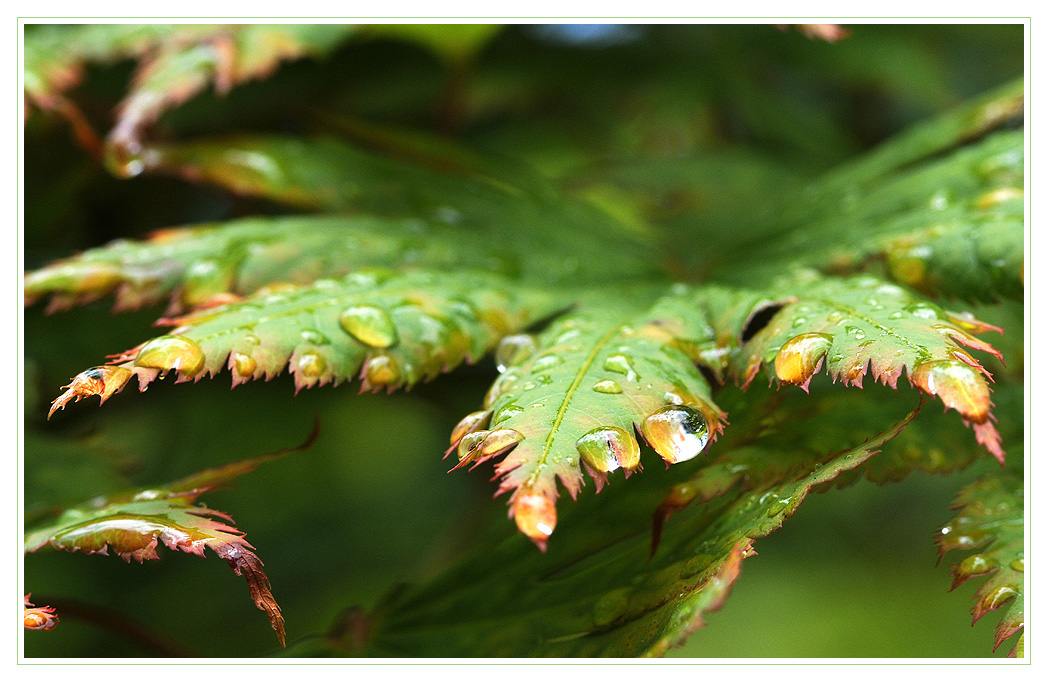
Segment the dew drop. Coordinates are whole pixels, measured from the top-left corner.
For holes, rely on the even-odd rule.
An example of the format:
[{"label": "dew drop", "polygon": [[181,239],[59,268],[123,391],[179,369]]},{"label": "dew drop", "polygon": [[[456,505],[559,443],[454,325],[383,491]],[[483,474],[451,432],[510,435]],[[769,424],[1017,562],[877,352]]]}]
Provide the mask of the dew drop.
[{"label": "dew drop", "polygon": [[499,372],[503,372],[509,367],[521,364],[536,352],[537,346],[535,338],[528,334],[518,334],[505,337],[501,340],[495,354],[496,365]]},{"label": "dew drop", "polygon": [[309,352],[298,357],[296,365],[296,369],[298,373],[305,377],[312,378],[317,378],[323,375],[327,368],[327,364],[324,358],[319,353]]},{"label": "dew drop", "polygon": [[626,375],[628,381],[636,381],[640,378],[635,371],[628,357],[622,354],[612,354],[606,359],[603,366],[606,371]]},{"label": "dew drop", "polygon": [[635,438],[623,429],[613,426],[604,426],[588,432],[577,440],[576,447],[583,461],[594,470],[600,472],[611,472],[621,467],[628,470],[634,470],[640,463],[640,448]]},{"label": "dew drop", "polygon": [[536,359],[532,366],[532,371],[538,371],[547,369],[563,363],[563,359],[557,355],[547,354]]},{"label": "dew drop", "polygon": [[600,393],[611,394],[619,394],[623,392],[623,390],[619,383],[614,380],[600,380],[593,385],[593,390]]},{"label": "dew drop", "polygon": [[806,333],[791,338],[779,349],[775,357],[774,367],[776,375],[781,381],[791,384],[805,385],[814,373],[818,370],[823,358],[831,347],[833,339],[831,335],[820,333]]},{"label": "dew drop", "polygon": [[519,530],[529,537],[545,552],[547,540],[555,528],[557,519],[555,506],[553,500],[540,493],[527,489],[520,489],[513,502],[512,513]]},{"label": "dew drop", "polygon": [[457,455],[460,462],[476,456],[476,451],[491,432],[486,430],[481,430],[468,433],[458,442],[457,451]]},{"label": "dew drop", "polygon": [[956,568],[955,571],[958,576],[966,578],[989,573],[998,567],[998,562],[988,556],[980,554],[976,554],[968,557],[961,561]]},{"label": "dew drop", "polygon": [[383,354],[374,356],[367,361],[364,368],[363,375],[370,386],[391,386],[397,384],[400,379],[400,372],[396,361],[391,357]]},{"label": "dew drop", "polygon": [[186,377],[192,377],[198,374],[204,368],[205,356],[199,345],[195,342],[185,337],[179,336],[160,336],[147,343],[139,352],[134,362],[134,366],[158,369],[163,371],[171,369],[177,370]]},{"label": "dew drop", "polygon": [[1014,571],[1021,572],[1025,572],[1025,561],[1023,557],[1019,557],[1011,562],[1010,566]]},{"label": "dew drop", "polygon": [[302,340],[306,343],[314,345],[323,345],[330,344],[330,340],[324,335],[318,331],[308,329],[306,330],[302,330],[300,334]]},{"label": "dew drop", "polygon": [[910,377],[912,384],[927,394],[939,396],[946,407],[955,409],[968,419],[981,423],[986,420],[990,410],[990,402],[989,389],[980,374],[966,363],[954,360],[936,360],[922,363],[913,369]]},{"label": "dew drop", "polygon": [[377,307],[369,305],[356,305],[348,308],[341,313],[339,320],[340,324],[346,332],[361,342],[374,348],[387,348],[396,343],[397,339],[396,329],[390,316],[383,310]]},{"label": "dew drop", "polygon": [[467,415],[453,428],[450,439],[451,445],[455,445],[467,434],[480,429],[484,429],[492,415],[491,411],[477,411]]},{"label": "dew drop", "polygon": [[232,353],[232,366],[235,374],[241,377],[252,377],[257,369],[257,362],[249,355],[237,352]]},{"label": "dew drop", "polygon": [[497,411],[492,419],[492,424],[498,424],[514,417],[524,411],[518,404],[509,404]]},{"label": "dew drop", "polygon": [[681,405],[673,405],[664,407],[646,418],[641,425],[641,433],[652,448],[668,463],[676,463],[690,460],[699,454],[707,443],[709,436],[709,427],[703,416],[692,407]]},{"label": "dew drop", "polygon": [[479,452],[482,457],[494,457],[505,453],[512,449],[525,438],[523,434],[512,429],[499,429],[489,432],[479,447]]}]

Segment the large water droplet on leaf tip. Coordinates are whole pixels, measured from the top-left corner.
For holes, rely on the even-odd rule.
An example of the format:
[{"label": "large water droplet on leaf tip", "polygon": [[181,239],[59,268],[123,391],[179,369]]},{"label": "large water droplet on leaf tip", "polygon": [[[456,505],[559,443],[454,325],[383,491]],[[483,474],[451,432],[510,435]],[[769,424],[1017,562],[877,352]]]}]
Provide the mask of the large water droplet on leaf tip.
[{"label": "large water droplet on leaf tip", "polygon": [[545,552],[546,546],[546,541],[552,533],[556,525],[557,517],[554,502],[544,495],[527,489],[521,489],[515,498],[512,508],[512,515],[520,531],[529,537]]},{"label": "large water droplet on leaf tip", "polygon": [[463,437],[469,433],[479,429],[483,429],[487,424],[492,415],[492,411],[477,411],[467,415],[453,428],[450,439],[451,445],[456,445]]},{"label": "large water droplet on leaf tip", "polygon": [[795,336],[783,344],[775,358],[774,367],[776,375],[781,381],[791,384],[805,384],[817,370],[823,358],[831,347],[833,337],[827,334],[817,333],[808,333]]},{"label": "large water droplet on leaf tip", "polygon": [[205,356],[199,345],[195,342],[185,337],[179,336],[161,336],[152,340],[142,347],[134,361],[134,365],[138,367],[157,369],[164,371],[173,369],[188,377],[192,377],[196,375],[204,368]]},{"label": "large water droplet on leaf tip", "polygon": [[948,408],[953,408],[965,417],[978,423],[986,422],[990,409],[990,401],[989,388],[979,371],[960,361],[954,360],[935,360],[925,362],[915,367],[910,377],[913,384],[927,394],[938,396]]},{"label": "large water droplet on leaf tip", "polygon": [[647,417],[641,424],[642,434],[651,447],[668,463],[678,463],[692,459],[702,451],[709,439],[709,427],[705,418],[696,409],[683,405],[671,405],[663,408]]},{"label": "large water droplet on leaf tip", "polygon": [[493,457],[507,452],[519,443],[525,438],[523,434],[512,429],[498,429],[490,432],[481,444],[479,450],[480,456],[485,457]]}]

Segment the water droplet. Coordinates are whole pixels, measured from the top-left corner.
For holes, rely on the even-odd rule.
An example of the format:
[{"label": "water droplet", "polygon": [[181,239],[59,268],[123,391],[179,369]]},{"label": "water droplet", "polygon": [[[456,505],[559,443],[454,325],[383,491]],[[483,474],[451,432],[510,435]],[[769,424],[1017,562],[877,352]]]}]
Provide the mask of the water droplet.
[{"label": "water droplet", "polygon": [[481,430],[468,433],[458,442],[457,451],[457,455],[460,462],[475,458],[477,449],[479,448],[485,439],[491,432],[486,430]]},{"label": "water droplet", "polygon": [[891,320],[897,320],[903,318],[903,313],[899,311],[892,311],[887,317]]},{"label": "water droplet", "polygon": [[501,340],[495,354],[496,365],[499,372],[503,372],[509,367],[521,364],[536,352],[537,346],[535,338],[528,334],[518,334],[505,337]]},{"label": "water droplet", "polygon": [[568,329],[557,337],[555,341],[555,345],[561,345],[566,343],[571,340],[579,337],[581,333],[579,329]]},{"label": "water droplet", "polygon": [[396,343],[397,339],[396,329],[390,316],[383,310],[377,307],[369,305],[357,305],[347,308],[340,316],[339,321],[342,327],[351,335],[362,343],[375,348],[387,348]]},{"label": "water droplet", "polygon": [[400,372],[397,362],[391,357],[384,354],[374,356],[367,361],[364,367],[363,375],[369,386],[391,386],[397,384],[400,379]]},{"label": "water droplet", "polygon": [[980,424],[986,420],[990,409],[989,389],[980,373],[965,363],[954,360],[937,360],[921,363],[909,374],[912,384],[927,394],[939,396],[945,405],[956,410],[969,419]]},{"label": "water droplet", "polygon": [[613,394],[619,394],[623,392],[623,390],[619,383],[614,380],[600,380],[593,385],[593,390],[600,393]]},{"label": "water droplet", "polygon": [[988,556],[980,554],[976,554],[968,557],[961,561],[956,568],[955,572],[959,577],[966,578],[985,574],[995,570],[998,566],[998,562]]},{"label": "water droplet", "polygon": [[249,355],[237,352],[232,352],[232,368],[237,376],[242,377],[253,377],[257,367],[257,362]]},{"label": "water droplet", "polygon": [[845,326],[846,333],[858,340],[863,340],[866,336],[864,332],[859,328],[851,326]]},{"label": "water droplet", "polygon": [[553,381],[550,375],[544,374],[536,375],[534,379],[536,385],[543,386],[551,384]]},{"label": "water droplet", "polygon": [[479,429],[484,429],[492,415],[491,411],[477,411],[467,415],[453,428],[450,439],[451,445],[456,445],[463,437],[469,433]]},{"label": "water droplet", "polygon": [[177,370],[186,377],[193,377],[203,370],[205,362],[205,355],[197,343],[185,337],[179,336],[161,336],[152,340],[142,347],[133,364],[138,367],[152,368],[164,371],[171,369]]},{"label": "water droplet", "polygon": [[298,357],[296,365],[296,371],[304,377],[315,378],[322,376],[327,368],[327,364],[324,358],[320,354],[312,352],[307,352]]},{"label": "water droplet", "polygon": [[634,470],[640,463],[640,450],[639,445],[632,435],[619,427],[605,426],[589,431],[577,440],[576,446],[583,461],[597,472],[611,472],[621,467],[628,470]]},{"label": "water droplet", "polygon": [[1023,557],[1019,557],[1011,562],[1010,566],[1014,571],[1021,572],[1025,572],[1025,561]]},{"label": "water droplet", "polygon": [[603,366],[606,371],[627,375],[627,380],[632,382],[636,381],[640,378],[635,371],[628,357],[622,354],[612,354],[606,359]]},{"label": "water droplet", "polygon": [[702,451],[709,439],[709,428],[705,419],[699,412],[688,406],[675,405],[662,408],[645,419],[641,425],[641,433],[652,448],[668,463],[677,463],[692,459]]},{"label": "water droplet", "polygon": [[806,333],[791,338],[780,348],[775,357],[774,367],[776,375],[781,381],[791,384],[805,385],[820,366],[824,357],[831,347],[834,338],[830,335],[821,333]]},{"label": "water droplet", "polygon": [[551,354],[547,354],[536,359],[532,366],[532,371],[539,371],[553,367],[562,363],[564,361],[561,357]]},{"label": "water droplet", "polygon": [[930,320],[947,320],[947,315],[940,307],[930,303],[922,302],[917,302],[904,307],[904,310],[912,316],[918,318]]},{"label": "water droplet", "polygon": [[774,518],[780,514],[789,507],[791,500],[790,498],[785,498],[774,501],[768,506],[767,513],[767,517]]},{"label": "water droplet", "polygon": [[300,334],[303,341],[306,343],[314,345],[325,345],[330,344],[330,340],[325,336],[316,330],[302,330]]},{"label": "water droplet", "polygon": [[529,489],[521,488],[513,500],[512,513],[519,530],[529,537],[545,552],[547,540],[556,526],[557,517],[555,505],[553,500],[542,494]]},{"label": "water droplet", "polygon": [[980,607],[984,612],[997,609],[1020,594],[1014,586],[1004,585],[996,588],[986,595],[980,602]]},{"label": "water droplet", "polygon": [[499,429],[489,432],[479,448],[480,457],[494,457],[508,452],[525,438],[523,434],[512,429]]},{"label": "water droplet", "polygon": [[537,384],[531,381],[527,381],[523,383],[522,388],[523,391],[529,391],[533,390],[537,388]]},{"label": "water droplet", "polygon": [[516,404],[510,404],[505,406],[496,412],[492,420],[492,424],[498,424],[507,420],[523,412],[523,408]]},{"label": "water droplet", "polygon": [[201,259],[192,263],[186,270],[180,296],[183,306],[194,307],[207,301],[218,294],[228,292],[233,285],[234,275],[234,269],[223,265],[213,259]]}]

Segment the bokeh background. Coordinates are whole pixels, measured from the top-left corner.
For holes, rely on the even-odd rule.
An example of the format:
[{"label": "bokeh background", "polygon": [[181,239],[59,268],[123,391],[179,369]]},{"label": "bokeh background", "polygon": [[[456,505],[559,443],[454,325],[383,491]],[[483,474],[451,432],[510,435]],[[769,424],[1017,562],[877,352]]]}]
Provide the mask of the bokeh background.
[{"label": "bokeh background", "polygon": [[[766,25],[722,26],[514,26],[475,33],[468,60],[449,59],[440,41],[457,45],[448,28],[361,34],[321,61],[292,62],[267,80],[240,86],[223,99],[207,92],[164,116],[153,133],[160,138],[183,138],[229,130],[331,133],[355,119],[422,129],[525,160],[572,192],[620,209],[625,199],[591,182],[598,169],[631,169],[633,163],[731,157],[739,174],[723,188],[687,178],[646,198],[646,215],[667,225],[705,223],[713,229],[733,211],[733,197],[814,177],[908,126],[1023,73],[1022,25],[856,25],[847,39],[832,44]],[[423,581],[448,563],[480,517],[504,505],[482,471],[449,473],[440,458],[452,425],[477,407],[496,371],[490,358],[404,393],[359,396],[354,385],[295,392],[288,376],[229,389],[227,376],[189,386],[157,381],[142,397],[129,390],[97,410],[92,399],[45,420],[48,405],[71,375],[153,335],[163,308],[113,315],[108,301],[49,316],[38,305],[24,311],[24,510],[28,520],[56,505],[71,505],[96,495],[170,481],[201,469],[297,445],[319,417],[322,433],[312,449],[272,462],[203,501],[232,514],[259,552],[285,615],[290,644],[325,630],[346,607],[371,607],[397,583]],[[882,488],[865,482],[809,498],[782,530],[758,542],[726,606],[671,657],[990,657],[994,616],[970,627],[968,613],[975,584],[949,592],[948,561],[938,566],[933,534],[950,517],[949,502],[958,488],[992,465],[985,463],[961,474],[914,477]],[[26,585],[37,603],[58,606],[63,622],[52,632],[26,632],[26,657],[244,656],[276,653],[276,639],[225,562],[161,550],[161,561],[127,565],[118,559],[44,550],[24,558]],[[282,207],[167,178],[115,179],[77,146],[63,121],[37,113],[26,123],[24,259],[27,270],[82,249],[164,227],[285,211]],[[106,130],[134,67],[129,62],[90,68],[72,96],[99,130]]]}]

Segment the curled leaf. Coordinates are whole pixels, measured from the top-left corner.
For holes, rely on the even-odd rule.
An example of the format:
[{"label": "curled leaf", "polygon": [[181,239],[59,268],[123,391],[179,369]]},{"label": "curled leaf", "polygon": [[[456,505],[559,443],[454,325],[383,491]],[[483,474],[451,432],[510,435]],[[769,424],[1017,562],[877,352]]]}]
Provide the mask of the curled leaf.
[{"label": "curled leaf", "polygon": [[29,601],[31,594],[26,594],[24,598],[23,621],[23,625],[25,629],[34,630],[51,630],[58,624],[59,618],[55,609],[49,606],[37,607]]}]

